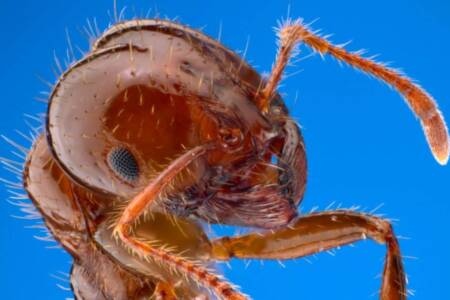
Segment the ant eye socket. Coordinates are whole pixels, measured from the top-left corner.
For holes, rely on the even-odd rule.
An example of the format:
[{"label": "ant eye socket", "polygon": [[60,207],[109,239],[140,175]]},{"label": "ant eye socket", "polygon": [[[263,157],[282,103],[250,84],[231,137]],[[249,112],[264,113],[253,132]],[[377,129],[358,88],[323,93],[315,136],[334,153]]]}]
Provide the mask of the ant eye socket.
[{"label": "ant eye socket", "polygon": [[237,128],[230,129],[226,128],[224,128],[219,130],[220,137],[222,144],[225,148],[235,148],[239,146],[242,142],[243,138],[241,131]]},{"label": "ant eye socket", "polygon": [[109,166],[119,178],[131,183],[137,180],[139,176],[139,168],[138,163],[135,157],[131,152],[131,151],[124,147],[117,147],[110,150],[107,157],[108,164]]}]

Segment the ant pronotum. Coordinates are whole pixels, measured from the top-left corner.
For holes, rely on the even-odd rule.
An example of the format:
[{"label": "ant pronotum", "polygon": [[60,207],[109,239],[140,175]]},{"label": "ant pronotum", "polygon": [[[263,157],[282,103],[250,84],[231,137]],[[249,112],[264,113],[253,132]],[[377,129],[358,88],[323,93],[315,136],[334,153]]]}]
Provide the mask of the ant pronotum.
[{"label": "ant pronotum", "polygon": [[[248,299],[240,291],[209,268],[214,261],[224,261],[234,258],[287,259],[306,256],[367,238],[386,244],[387,251],[380,295],[383,300],[406,299],[406,286],[399,246],[389,222],[378,217],[349,210],[328,211],[298,216],[297,211],[306,185],[306,156],[300,129],[292,119],[276,89],[295,46],[304,43],[323,55],[328,54],[385,81],[401,93],[420,120],[432,152],[439,163],[446,165],[449,153],[447,128],[435,103],[425,91],[395,71],[338,47],[317,36],[299,21],[284,23],[279,30],[279,51],[269,79],[264,80],[244,61],[218,42],[197,31],[169,21],[142,19],[115,24],[100,36],[86,55],[62,74],[50,95],[45,131],[36,139],[28,156],[23,176],[25,188],[54,236],[74,258],[70,282],[77,299],[208,299],[214,295],[221,299]],[[210,239],[199,225],[199,221],[271,229],[263,233]]]}]

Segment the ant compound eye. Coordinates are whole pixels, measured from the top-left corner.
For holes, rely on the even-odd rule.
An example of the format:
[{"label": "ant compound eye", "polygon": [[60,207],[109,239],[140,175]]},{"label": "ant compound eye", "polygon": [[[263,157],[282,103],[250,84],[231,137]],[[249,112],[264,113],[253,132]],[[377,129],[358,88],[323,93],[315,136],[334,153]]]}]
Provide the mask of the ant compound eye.
[{"label": "ant compound eye", "polygon": [[129,149],[120,146],[110,150],[107,157],[107,161],[109,166],[118,177],[128,182],[133,182],[137,180],[139,176],[139,168],[138,163],[136,159]]},{"label": "ant compound eye", "polygon": [[219,130],[219,134],[222,146],[229,149],[234,149],[241,145],[243,139],[242,132],[237,128],[223,128]]}]

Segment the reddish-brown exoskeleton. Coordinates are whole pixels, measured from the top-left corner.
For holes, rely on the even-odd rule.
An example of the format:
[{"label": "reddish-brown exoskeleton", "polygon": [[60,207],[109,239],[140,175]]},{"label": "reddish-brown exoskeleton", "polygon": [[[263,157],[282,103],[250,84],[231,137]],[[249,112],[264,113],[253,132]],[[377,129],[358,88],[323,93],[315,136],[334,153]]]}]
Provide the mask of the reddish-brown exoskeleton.
[{"label": "reddish-brown exoskeleton", "polygon": [[[306,180],[306,161],[304,144],[299,128],[290,117],[276,89],[295,46],[302,42],[321,54],[328,54],[385,81],[399,91],[420,119],[432,151],[439,163],[446,164],[449,154],[447,129],[434,101],[419,87],[395,71],[344,50],[315,35],[300,22],[286,22],[279,30],[280,49],[270,77],[265,81],[245,62],[218,42],[192,29],[167,21],[144,19],[115,24],[98,38],[87,55],[72,65],[58,80],[49,99],[46,128],[29,153],[24,174],[25,187],[54,236],[74,258],[70,281],[77,299],[207,299],[213,297],[229,299],[248,299],[228,282],[209,269],[213,263],[234,258],[283,259],[298,258],[367,238],[387,245],[380,297],[384,300],[406,299],[405,277],[398,243],[389,222],[378,217],[347,210],[330,211],[298,216],[297,209],[304,193]],[[271,229],[264,233],[209,239],[200,225],[199,221]]]}]

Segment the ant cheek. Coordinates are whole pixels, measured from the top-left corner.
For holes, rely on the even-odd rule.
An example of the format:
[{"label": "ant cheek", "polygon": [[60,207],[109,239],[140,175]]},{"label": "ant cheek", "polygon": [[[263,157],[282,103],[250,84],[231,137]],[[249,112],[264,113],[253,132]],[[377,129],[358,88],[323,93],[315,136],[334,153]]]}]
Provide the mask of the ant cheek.
[{"label": "ant cheek", "polygon": [[[106,149],[110,149],[118,143],[112,138],[111,134],[104,126],[104,116],[114,96],[125,86],[137,81],[149,80],[145,76],[133,77],[132,73],[141,71],[132,67],[129,60],[130,46],[122,46],[92,54],[77,63],[62,76],[56,85],[51,95],[47,119],[47,135],[51,149],[55,157],[64,170],[76,181],[80,184],[106,194],[119,194],[131,192],[131,187],[123,184],[113,176],[107,160]],[[140,49],[134,49],[138,54]]]},{"label": "ant cheek", "polygon": [[143,163],[152,171],[161,172],[168,162],[177,157],[188,149],[192,148],[202,143],[199,132],[197,99],[165,92],[148,85],[135,85],[125,89],[112,99],[102,118],[104,132],[119,144],[124,145],[131,149],[135,156],[140,158]]}]

